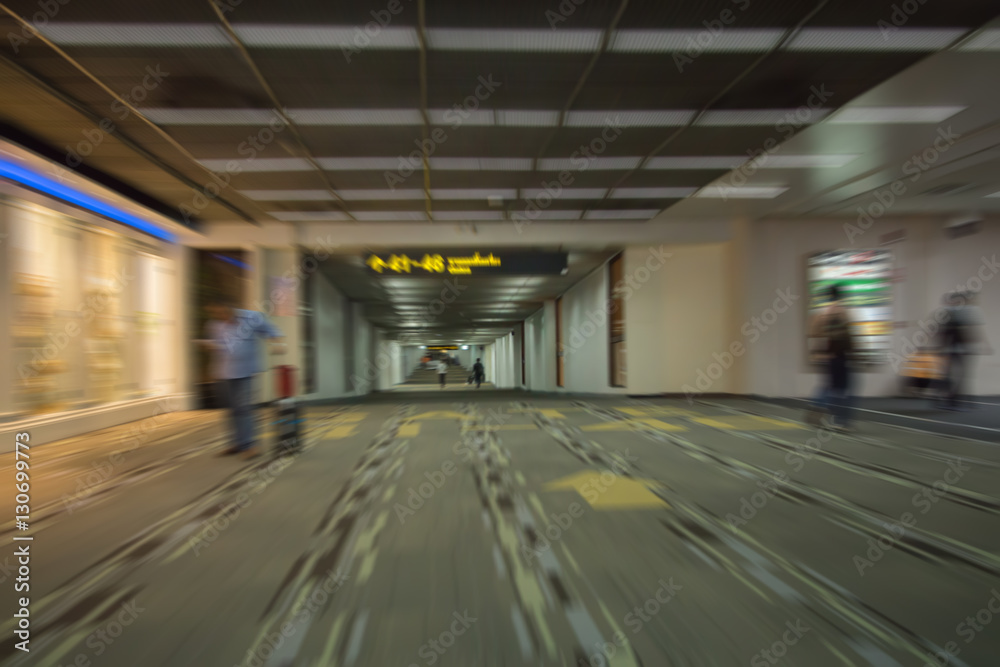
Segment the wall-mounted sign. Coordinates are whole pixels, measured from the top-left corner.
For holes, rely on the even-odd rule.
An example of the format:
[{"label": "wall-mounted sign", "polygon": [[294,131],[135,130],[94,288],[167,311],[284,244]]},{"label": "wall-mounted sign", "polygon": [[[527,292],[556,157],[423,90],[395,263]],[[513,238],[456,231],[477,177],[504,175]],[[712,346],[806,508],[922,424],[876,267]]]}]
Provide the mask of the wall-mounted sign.
[{"label": "wall-mounted sign", "polygon": [[808,259],[808,278],[810,299],[809,308],[810,316],[818,309],[827,305],[827,289],[835,283],[842,291],[845,306],[848,310],[859,351],[859,359],[870,364],[884,361],[891,346],[891,338],[893,329],[892,306],[892,285],[895,275],[891,252],[883,249],[873,250],[837,250],[814,255]]},{"label": "wall-mounted sign", "polygon": [[385,275],[495,275],[561,275],[567,270],[567,253],[511,252],[445,252],[402,251],[380,254],[366,255],[365,262],[369,272]]},{"label": "wall-mounted sign", "polygon": [[453,345],[449,346],[445,346],[441,345],[442,346],[427,346],[426,349],[432,351],[455,350],[459,349],[458,346]]}]

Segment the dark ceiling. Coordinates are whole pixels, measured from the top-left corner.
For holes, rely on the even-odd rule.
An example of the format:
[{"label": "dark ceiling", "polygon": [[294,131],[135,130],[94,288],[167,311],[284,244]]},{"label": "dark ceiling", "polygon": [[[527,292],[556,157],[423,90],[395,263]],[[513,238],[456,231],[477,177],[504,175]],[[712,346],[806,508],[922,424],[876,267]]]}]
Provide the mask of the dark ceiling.
[{"label": "dark ceiling", "polygon": [[[751,2],[747,0],[677,3],[654,0],[623,2],[427,2],[421,25],[422,0],[339,2],[244,0],[217,11],[208,0],[147,3],[92,0],[60,4],[38,38],[0,40],[0,132],[19,142],[45,146],[71,164],[70,147],[83,152],[83,168],[106,176],[105,182],[201,220],[291,221],[324,212],[332,219],[376,221],[433,219],[501,220],[524,211],[536,191],[560,176],[551,159],[566,159],[601,136],[603,118],[626,113],[622,133],[600,153],[600,158],[629,158],[617,164],[598,161],[570,168],[571,185],[547,206],[552,219],[647,219],[730,171],[725,168],[653,169],[645,160],[655,156],[742,156],[771,138],[784,139],[771,113],[762,120],[698,118],[697,111],[796,110],[820,87],[831,94],[809,123],[987,22],[998,12],[990,3],[970,0],[924,4],[896,30],[879,31],[892,20],[896,2]],[[447,139],[435,145],[426,172],[422,164],[388,190],[385,161],[407,155],[436,130]],[[258,112],[287,109],[296,127],[279,132],[250,159],[245,142],[267,127]],[[0,34],[28,34],[13,15],[30,22],[41,13],[37,1],[15,0],[0,12]],[[458,128],[441,115],[476,92],[481,77],[500,84]],[[214,200],[200,205],[198,195],[230,159],[240,161],[240,171]],[[351,50],[336,41],[363,29],[376,15],[391,18],[364,49]],[[219,124],[181,124],[164,113],[223,110]],[[689,30],[707,46],[679,65],[674,57],[687,41],[676,30]],[[637,111],[684,111],[680,121],[640,120]],[[495,161],[471,166],[454,158],[518,158],[501,170]],[[502,209],[491,208],[485,197],[493,191],[505,197]],[[345,158],[382,158],[373,169]],[[104,118],[115,125],[110,133],[95,130]],[[329,119],[337,110],[358,110],[347,118]],[[115,96],[131,101],[136,112],[128,111]],[[161,82],[149,79],[149,71],[163,72]],[[381,110],[397,110],[393,122]]]}]

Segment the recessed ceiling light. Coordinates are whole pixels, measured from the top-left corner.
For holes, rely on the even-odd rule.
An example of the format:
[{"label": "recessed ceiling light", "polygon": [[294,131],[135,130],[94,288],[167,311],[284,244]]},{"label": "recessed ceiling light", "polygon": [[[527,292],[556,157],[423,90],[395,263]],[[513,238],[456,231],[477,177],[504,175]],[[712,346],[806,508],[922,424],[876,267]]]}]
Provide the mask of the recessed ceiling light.
[{"label": "recessed ceiling light", "polygon": [[154,46],[167,47],[204,47],[211,46],[232,47],[233,43],[219,25],[210,24],[136,23],[91,23],[50,23],[39,26],[42,33],[53,42],[67,46],[101,46],[134,47]]},{"label": "recessed ceiling light", "polygon": [[352,215],[359,221],[427,221],[427,215],[420,211],[391,211],[387,212],[365,211],[352,211]]},{"label": "recessed ceiling light", "polygon": [[230,165],[235,163],[242,172],[282,172],[309,171],[314,169],[307,160],[299,158],[256,158],[252,159],[234,159],[230,160],[220,159],[211,159],[198,161],[205,167],[216,172],[224,172],[228,170]]},{"label": "recessed ceiling light", "polygon": [[659,127],[680,126],[684,125],[694,117],[695,112],[687,110],[643,110],[637,111],[598,110],[594,111],[572,111],[567,114],[564,124],[569,127],[603,127],[607,126],[624,128],[633,127]]},{"label": "recessed ceiling light", "polygon": [[330,211],[310,211],[294,212],[274,211],[268,213],[272,216],[281,221],[345,221],[350,219],[344,212]]},{"label": "recessed ceiling light", "polygon": [[607,192],[607,188],[564,188],[553,198],[553,192],[545,189],[525,189],[521,191],[522,199],[528,200],[533,199],[542,199],[546,198],[553,199],[602,199]]},{"label": "recessed ceiling light", "polygon": [[240,193],[250,199],[260,201],[319,201],[334,200],[333,194],[325,190],[241,190]]},{"label": "recessed ceiling light", "polygon": [[724,185],[718,186],[707,186],[693,195],[698,198],[731,199],[766,199],[775,198],[790,188],[782,186],[754,186],[732,187]]},{"label": "recessed ceiling light", "polygon": [[498,29],[431,28],[426,31],[428,48],[436,50],[492,51],[551,52],[595,52],[599,47],[603,34],[601,30],[588,30]]},{"label": "recessed ceiling light", "polygon": [[[322,49],[358,48],[357,26],[278,25],[274,24],[236,24],[233,29],[245,46],[271,48]],[[380,29],[376,37],[369,39],[369,44],[359,48],[379,50],[419,49],[419,40],[416,29],[409,27],[385,26]]]},{"label": "recessed ceiling light", "polygon": [[816,123],[830,113],[830,109],[807,109],[806,118],[802,118],[797,109],[752,109],[748,110],[715,110],[705,112],[694,125],[701,126],[725,126],[729,127],[750,126],[773,126],[783,122],[791,123],[798,125]]},{"label": "recessed ceiling light", "polygon": [[576,158],[549,158],[539,160],[538,168],[542,171],[581,170],[626,170],[636,168],[641,161],[641,157],[597,157],[591,158],[580,157]]},{"label": "recessed ceiling light", "polygon": [[632,219],[640,219],[645,220],[653,217],[660,213],[660,209],[650,210],[629,209],[629,210],[589,210],[584,217],[587,220],[609,220]]},{"label": "recessed ceiling light", "polygon": [[918,123],[934,123],[943,121],[964,110],[965,106],[924,106],[922,107],[849,107],[838,111],[826,120],[831,124],[895,124]]},{"label": "recessed ceiling light", "polygon": [[875,26],[875,28],[806,28],[800,31],[784,49],[791,51],[935,51],[948,46],[967,32],[968,28],[898,28],[887,31]]},{"label": "recessed ceiling light", "polygon": [[661,188],[618,188],[613,191],[610,198],[615,199],[644,199],[667,198],[684,198],[696,192],[698,188],[694,187],[663,187]]},{"label": "recessed ceiling light", "polygon": [[705,30],[620,30],[615,32],[609,45],[609,50],[613,52],[632,53],[665,53],[684,52],[690,50],[693,46],[704,52],[765,52],[777,44],[784,34],[784,29],[727,29],[717,34],[703,47],[700,42],[705,34]]}]

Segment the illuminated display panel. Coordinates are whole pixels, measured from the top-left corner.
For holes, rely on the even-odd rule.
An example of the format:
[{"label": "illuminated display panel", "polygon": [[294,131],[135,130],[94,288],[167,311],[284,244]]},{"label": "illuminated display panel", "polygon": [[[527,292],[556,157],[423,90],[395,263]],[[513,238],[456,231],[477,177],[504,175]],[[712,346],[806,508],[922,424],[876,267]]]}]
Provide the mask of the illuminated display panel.
[{"label": "illuminated display panel", "polygon": [[411,250],[369,254],[365,256],[365,264],[369,272],[382,275],[413,275],[417,276],[438,275],[561,275],[567,270],[567,253],[504,252],[478,251],[415,251]]},{"label": "illuminated display panel", "polygon": [[893,259],[890,251],[882,249],[870,250],[841,250],[824,252],[812,256],[808,259],[809,317],[828,303],[826,292],[831,284],[840,285],[845,305],[848,309],[858,350],[858,360],[867,364],[876,364],[884,362],[891,347],[893,325],[892,314],[892,293]]}]

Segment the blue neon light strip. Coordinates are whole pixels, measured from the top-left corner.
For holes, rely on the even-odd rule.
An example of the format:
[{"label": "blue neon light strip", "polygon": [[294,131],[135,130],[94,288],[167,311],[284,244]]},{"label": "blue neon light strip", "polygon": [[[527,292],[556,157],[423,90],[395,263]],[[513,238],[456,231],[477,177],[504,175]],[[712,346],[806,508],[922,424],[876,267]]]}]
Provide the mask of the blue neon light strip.
[{"label": "blue neon light strip", "polygon": [[167,230],[123,211],[72,188],[4,159],[0,157],[0,176],[55,197],[134,228],[159,239],[176,244],[176,236]]},{"label": "blue neon light strip", "polygon": [[230,257],[214,253],[212,253],[212,256],[245,270],[250,271],[250,266],[245,263]]}]

